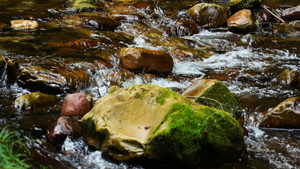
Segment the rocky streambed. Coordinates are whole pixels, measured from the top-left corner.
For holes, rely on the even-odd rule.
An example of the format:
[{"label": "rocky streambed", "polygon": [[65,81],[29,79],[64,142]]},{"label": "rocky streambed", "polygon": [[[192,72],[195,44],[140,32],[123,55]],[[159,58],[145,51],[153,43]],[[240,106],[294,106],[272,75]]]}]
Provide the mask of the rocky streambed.
[{"label": "rocky streambed", "polygon": [[[0,2],[0,17],[0,116],[1,128],[8,125],[23,137],[37,140],[27,144],[31,153],[30,165],[34,168],[181,168],[189,167],[226,168],[299,168],[300,136],[299,124],[300,70],[299,2],[290,0],[284,2],[275,0],[249,1],[242,3],[237,0],[225,1],[181,1],[149,0],[145,1],[55,0],[6,0]],[[105,126],[96,138],[90,121],[94,112],[99,112],[99,119],[109,117],[110,120],[98,121],[99,126]],[[63,103],[71,93],[84,93],[73,96],[80,101],[70,107],[63,107]],[[201,121],[201,125],[208,127],[189,131],[183,127],[194,123],[193,117]],[[115,111],[124,113],[111,116],[104,113]],[[205,108],[190,102],[195,102],[218,109]],[[175,104],[169,100],[182,100],[183,105]],[[123,120],[125,126],[110,126]],[[93,107],[92,111],[79,122],[78,120]],[[76,118],[70,118],[70,113],[79,112]],[[187,118],[178,112],[189,114],[191,118]],[[173,121],[173,130],[166,128]],[[204,114],[198,115],[200,109],[205,109]],[[76,109],[71,108],[81,104],[85,105]],[[51,128],[57,131],[56,135],[50,132]],[[176,133],[185,133],[179,138]],[[152,111],[148,117],[143,114]],[[128,159],[139,159],[136,161],[128,161]],[[128,118],[122,114],[131,114]],[[132,136],[138,136],[133,142]],[[209,158],[201,162],[200,158]],[[220,157],[212,158],[217,153]],[[233,137],[231,133],[239,133]],[[222,110],[229,112],[224,115]],[[119,134],[121,139],[114,137]],[[115,136],[108,139],[108,135]]]}]

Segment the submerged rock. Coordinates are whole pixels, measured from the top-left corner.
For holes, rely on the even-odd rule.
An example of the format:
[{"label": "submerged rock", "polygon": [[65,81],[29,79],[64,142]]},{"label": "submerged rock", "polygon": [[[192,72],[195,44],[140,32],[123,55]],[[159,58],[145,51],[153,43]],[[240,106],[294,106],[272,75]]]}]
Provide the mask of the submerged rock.
[{"label": "submerged rock", "polygon": [[260,5],[261,1],[262,0],[230,0],[230,7],[234,9],[241,9],[250,8]]},{"label": "submerged rock", "polygon": [[283,10],[281,16],[283,17],[281,18],[287,19],[291,19],[295,20],[300,19],[300,5],[290,8],[288,8]]},{"label": "submerged rock", "polygon": [[49,142],[53,144],[58,146],[63,144],[68,135],[69,136],[72,138],[78,138],[82,136],[82,129],[78,121],[78,120],[75,119],[67,116],[62,116],[58,118],[56,122],[52,123],[47,129],[47,131],[46,136]]},{"label": "submerged rock", "polygon": [[190,165],[205,163],[207,159],[214,160],[219,158],[224,160],[235,159],[244,152],[244,143],[242,129],[236,120],[226,112],[217,109],[211,108],[195,103],[171,90],[154,85],[136,85],[121,89],[114,88],[109,91],[107,95],[99,99],[92,110],[84,116],[81,120],[85,133],[84,137],[89,144],[103,151],[115,160],[122,161],[132,160],[142,158],[146,158],[162,160],[175,160]]},{"label": "submerged rock", "polygon": [[75,93],[68,95],[65,99],[62,107],[61,114],[63,116],[77,116],[81,117],[90,111],[92,103],[93,102],[88,101],[85,94],[81,93]]},{"label": "submerged rock", "polygon": [[186,88],[186,90],[181,94],[186,97],[191,97],[195,99],[198,103],[211,107],[223,110],[233,114],[231,115],[237,119],[239,119],[241,115],[240,105],[234,96],[224,84],[217,80],[199,79]]},{"label": "submerged rock", "polygon": [[281,103],[271,110],[264,114],[263,120],[260,122],[259,126],[261,127],[280,128],[292,128],[299,129],[300,127],[300,98],[298,97],[293,97],[288,99],[287,99]]},{"label": "submerged rock", "polygon": [[233,15],[227,20],[227,25],[230,31],[235,32],[247,32],[252,31],[255,27],[255,26],[252,13],[251,10],[247,9],[244,9],[237,12]]},{"label": "submerged rock", "polygon": [[33,93],[28,94],[18,97],[13,103],[13,108],[20,110],[24,110],[35,109],[43,106],[49,104],[57,102],[60,99],[55,96],[41,93],[42,92],[35,92]]},{"label": "submerged rock", "polygon": [[36,29],[38,27],[38,23],[36,21],[28,20],[13,20],[9,22],[11,23],[11,24],[14,29]]},{"label": "submerged rock", "polygon": [[200,26],[209,28],[214,27],[222,26],[227,20],[228,16],[227,12],[224,7],[216,4],[210,3],[199,3],[194,6],[187,11],[186,14],[189,16]]},{"label": "submerged rock", "polygon": [[5,23],[0,23],[0,31],[3,30],[5,30],[10,29],[10,25],[9,25]]},{"label": "submerged rock", "polygon": [[135,48],[122,48],[120,52],[120,56],[122,65],[126,68],[137,71],[143,71],[147,73],[165,74],[169,74],[172,72],[173,68],[173,60],[171,56],[167,53],[162,51],[156,50],[141,49]]}]

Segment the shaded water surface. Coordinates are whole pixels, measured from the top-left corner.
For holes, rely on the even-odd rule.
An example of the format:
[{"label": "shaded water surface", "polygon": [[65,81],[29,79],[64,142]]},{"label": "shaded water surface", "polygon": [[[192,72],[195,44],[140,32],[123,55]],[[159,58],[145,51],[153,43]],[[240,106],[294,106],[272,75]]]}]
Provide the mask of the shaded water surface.
[{"label": "shaded water surface", "polygon": [[[257,128],[262,113],[290,97],[300,96],[300,85],[288,86],[280,84],[276,79],[284,69],[288,69],[300,72],[300,37],[284,34],[274,35],[270,32],[256,32],[256,38],[245,34],[235,34],[223,29],[200,29],[200,33],[190,36],[179,37],[172,35],[172,28],[177,20],[183,18],[185,11],[195,4],[195,1],[162,1],[150,0],[146,2],[152,7],[144,8],[130,8],[118,1],[114,2],[107,2],[108,10],[99,9],[95,10],[78,12],[68,8],[67,0],[0,0],[0,23],[10,25],[10,21],[16,19],[25,19],[36,20],[39,24],[39,28],[32,30],[14,30],[8,26],[0,29],[0,54],[7,59],[15,59],[20,65],[20,69],[28,65],[52,63],[59,64],[64,63],[73,68],[82,68],[88,72],[90,79],[83,90],[76,92],[86,92],[92,94],[95,100],[106,94],[109,88],[113,85],[124,87],[135,84],[149,83],[170,88],[180,93],[195,80],[200,78],[217,79],[223,82],[238,99],[242,105],[245,127],[248,131],[248,136],[244,136],[248,152],[245,158],[236,163],[222,164],[212,167],[220,168],[300,168],[300,130],[292,130]],[[60,110],[63,99],[68,93],[57,95],[62,101],[55,106],[44,108],[34,115],[23,115],[27,112],[20,112],[10,106],[17,97],[32,92],[15,84],[8,86],[6,76],[2,75],[0,82],[0,121],[2,126],[8,124],[21,130],[24,135],[39,140],[29,145],[33,158],[31,162],[36,169],[42,166],[50,166],[57,168],[175,168],[165,164],[116,164],[103,157],[101,152],[90,149],[81,139],[75,140],[67,139],[61,149],[56,148],[46,142],[45,133],[46,128],[60,116]],[[147,79],[143,73],[132,73],[135,75],[129,77],[125,75],[108,76],[125,70],[120,65],[118,50],[124,46],[163,50],[169,52],[181,49],[187,52],[187,57],[179,57],[173,56],[175,64],[172,74],[167,76],[158,76]],[[118,10],[128,14],[126,19],[119,20],[120,26],[113,31],[97,30],[83,22],[94,15],[106,17]],[[275,1],[264,0],[270,7],[276,3],[281,7],[297,5],[297,0],[283,2],[279,4]],[[96,61],[109,63],[109,67],[91,69],[89,65],[95,65]],[[215,2],[228,6],[229,1],[221,0],[200,2]],[[93,40],[97,40],[96,44]]]}]

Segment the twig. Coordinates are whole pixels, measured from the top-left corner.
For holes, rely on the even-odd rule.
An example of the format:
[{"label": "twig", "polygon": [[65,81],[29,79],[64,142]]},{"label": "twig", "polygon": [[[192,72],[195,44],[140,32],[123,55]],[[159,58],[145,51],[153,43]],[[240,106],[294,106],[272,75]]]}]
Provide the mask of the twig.
[{"label": "twig", "polygon": [[221,108],[221,110],[222,110],[226,111],[223,109],[222,103],[221,103],[218,101],[212,98],[204,97],[188,96],[185,97],[189,98],[200,99],[204,99],[213,101],[219,104]]},{"label": "twig", "polygon": [[285,23],[285,21],[278,16],[276,15],[266,7],[263,5],[260,6],[263,8],[272,15],[278,19],[282,22]]}]

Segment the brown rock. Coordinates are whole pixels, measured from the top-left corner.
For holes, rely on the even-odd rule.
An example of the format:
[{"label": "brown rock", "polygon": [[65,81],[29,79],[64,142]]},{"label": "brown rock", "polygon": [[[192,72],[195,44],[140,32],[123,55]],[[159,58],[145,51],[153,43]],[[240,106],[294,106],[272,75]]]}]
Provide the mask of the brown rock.
[{"label": "brown rock", "polygon": [[169,74],[172,72],[173,66],[173,60],[171,56],[167,53],[162,51],[156,50],[141,49],[135,48],[122,48],[120,52],[121,63],[122,63],[124,67],[132,70],[139,71],[143,71],[147,73],[165,74]]},{"label": "brown rock", "polygon": [[10,84],[14,84],[16,82],[19,71],[19,66],[18,62],[17,62],[13,59],[9,59],[7,62],[7,83]]},{"label": "brown rock", "polygon": [[1,76],[4,71],[5,67],[5,64],[6,66],[5,58],[0,55],[0,74]]},{"label": "brown rock", "polygon": [[281,84],[286,85],[293,85],[298,84],[298,80],[299,74],[298,72],[289,70],[290,69],[286,69],[279,75],[278,79]]},{"label": "brown rock", "polygon": [[237,32],[245,32],[252,31],[255,27],[255,25],[253,21],[253,16],[251,10],[247,9],[244,9],[237,12],[233,15],[227,20],[227,25],[230,31]]},{"label": "brown rock", "polygon": [[224,7],[216,4],[210,3],[199,3],[194,6],[187,11],[186,14],[192,18],[199,26],[206,27],[217,27],[223,25],[226,21],[228,17],[227,11],[226,11]]},{"label": "brown rock", "polygon": [[86,114],[86,113],[90,111],[91,107],[91,102],[87,100],[85,94],[81,93],[75,93],[67,96],[64,101],[61,112],[62,117],[63,116],[77,116],[81,117]]},{"label": "brown rock", "polygon": [[108,74],[107,75],[109,81],[111,85],[114,85],[119,86],[124,82],[129,79],[134,79],[135,77],[134,73],[133,73],[130,71],[126,69],[125,69],[118,71],[114,71]]},{"label": "brown rock", "polygon": [[36,21],[26,20],[13,20],[9,22],[11,23],[11,24],[14,29],[34,29],[38,27],[38,23]]},{"label": "brown rock", "polygon": [[264,115],[263,119],[259,125],[261,127],[280,128],[295,128],[299,129],[300,127],[300,97],[294,97],[287,99],[281,103],[271,110],[264,114]]},{"label": "brown rock", "polygon": [[288,19],[294,19],[292,20],[300,19],[300,5],[290,8],[288,8],[282,11],[282,17]]},{"label": "brown rock", "polygon": [[175,28],[175,35],[180,36],[188,36],[199,33],[199,29],[197,27],[196,23],[192,21],[186,20],[180,20],[178,21],[177,21],[174,28]]},{"label": "brown rock", "polygon": [[40,67],[37,65],[27,66],[22,69],[18,78],[18,83],[19,85],[34,91],[40,91],[46,93],[55,94],[59,93],[70,92],[81,89],[85,86],[89,79],[88,74],[84,70],[77,68],[73,69],[66,66],[68,65],[53,63],[41,63]]},{"label": "brown rock", "polygon": [[114,30],[119,26],[120,26],[120,23],[113,19],[104,17],[97,17],[97,18],[89,20],[87,20],[86,24],[94,28],[94,29],[101,30],[113,31]]},{"label": "brown rock", "polygon": [[67,136],[69,136],[73,138],[77,138],[81,136],[82,134],[82,129],[78,121],[78,120],[72,118],[67,116],[61,116],[61,117],[57,119],[57,121],[52,124],[47,128],[47,132],[46,135],[49,142],[55,145],[62,145],[65,140]]},{"label": "brown rock", "polygon": [[0,23],[0,30],[3,30],[11,28],[10,27],[8,24],[4,23]]}]

